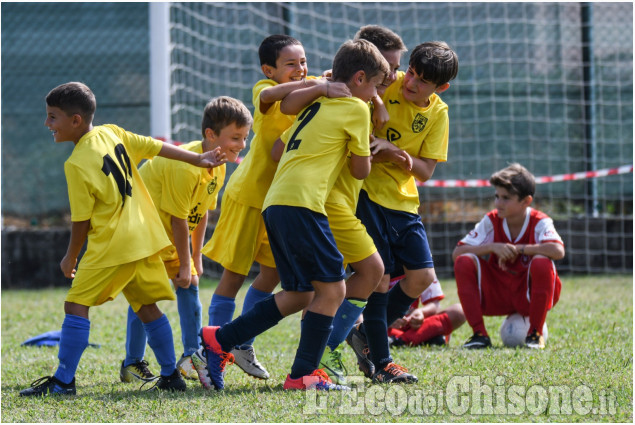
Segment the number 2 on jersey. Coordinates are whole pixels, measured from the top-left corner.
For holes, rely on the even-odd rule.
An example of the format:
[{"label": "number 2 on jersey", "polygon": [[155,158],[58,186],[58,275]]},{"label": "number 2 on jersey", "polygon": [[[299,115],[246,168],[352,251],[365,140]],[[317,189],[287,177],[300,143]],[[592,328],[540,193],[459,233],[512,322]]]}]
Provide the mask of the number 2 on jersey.
[{"label": "number 2 on jersey", "polygon": [[297,118],[300,123],[293,134],[288,142],[286,151],[294,150],[298,148],[302,140],[297,138],[298,135],[301,131],[308,123],[312,118],[314,118],[320,108],[321,104],[319,102],[315,102],[304,110],[298,118]]},{"label": "number 2 on jersey", "polygon": [[122,198],[122,206],[125,204],[126,196],[132,196],[131,173],[131,163],[124,146],[122,144],[118,144],[115,148],[115,154],[119,167],[110,155],[106,154],[103,158],[102,172],[107,176],[112,175],[117,185]]}]

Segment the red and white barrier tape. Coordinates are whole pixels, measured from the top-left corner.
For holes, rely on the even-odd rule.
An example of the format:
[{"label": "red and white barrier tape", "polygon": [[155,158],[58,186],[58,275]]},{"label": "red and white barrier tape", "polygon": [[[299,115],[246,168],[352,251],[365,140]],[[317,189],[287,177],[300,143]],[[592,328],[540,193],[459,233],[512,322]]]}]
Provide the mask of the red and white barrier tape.
[{"label": "red and white barrier tape", "polygon": [[[564,174],[549,176],[536,177],[536,184],[541,184],[566,181],[581,180],[593,178],[605,177],[611,175],[625,174],[633,172],[633,164],[614,168]],[[416,181],[417,186],[432,187],[486,187],[490,186],[489,180],[477,179],[457,180],[449,179],[447,180],[429,180],[425,182]],[[238,165],[244,158],[239,156],[236,161]],[[172,141],[173,144],[178,145],[183,143],[176,141]],[[157,139],[165,141],[165,139],[160,137]]]},{"label": "red and white barrier tape", "polygon": [[[588,179],[593,178],[603,177],[611,175],[625,174],[633,172],[633,164],[622,166],[615,168],[565,174],[550,176],[546,176],[536,177],[536,184]],[[434,187],[485,187],[490,186],[489,180],[473,179],[468,180],[429,180],[424,183],[417,181],[417,186]]]}]

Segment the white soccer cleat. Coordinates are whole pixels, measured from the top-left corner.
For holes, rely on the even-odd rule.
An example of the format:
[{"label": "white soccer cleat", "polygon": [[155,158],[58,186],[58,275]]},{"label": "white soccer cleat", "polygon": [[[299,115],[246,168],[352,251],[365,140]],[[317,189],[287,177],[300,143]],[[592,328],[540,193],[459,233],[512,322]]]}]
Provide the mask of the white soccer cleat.
[{"label": "white soccer cleat", "polygon": [[253,346],[247,346],[249,347],[244,349],[240,348],[233,348],[230,353],[234,355],[234,363],[240,367],[244,372],[258,379],[268,379],[270,376],[268,372],[256,357]]}]

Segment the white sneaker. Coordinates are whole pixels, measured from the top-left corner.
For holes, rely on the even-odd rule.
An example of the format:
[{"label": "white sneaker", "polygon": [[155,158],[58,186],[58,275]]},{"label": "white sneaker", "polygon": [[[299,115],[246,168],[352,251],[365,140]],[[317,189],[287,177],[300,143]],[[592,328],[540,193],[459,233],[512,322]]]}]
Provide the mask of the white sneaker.
[{"label": "white sneaker", "polygon": [[249,347],[244,349],[236,347],[230,351],[234,356],[234,363],[240,367],[243,371],[252,376],[259,379],[268,379],[270,376],[267,370],[260,363],[257,359],[255,353],[253,346],[247,346]]},{"label": "white sneaker", "polygon": [[179,371],[184,378],[192,380],[199,380],[198,374],[192,363],[192,356],[184,356],[178,361],[176,366]]},{"label": "white sneaker", "polygon": [[213,384],[210,377],[209,372],[207,368],[207,361],[204,353],[204,349],[202,348],[193,353],[191,357],[192,363],[194,368],[197,373],[197,376],[202,385],[205,389],[209,389],[214,388]]}]

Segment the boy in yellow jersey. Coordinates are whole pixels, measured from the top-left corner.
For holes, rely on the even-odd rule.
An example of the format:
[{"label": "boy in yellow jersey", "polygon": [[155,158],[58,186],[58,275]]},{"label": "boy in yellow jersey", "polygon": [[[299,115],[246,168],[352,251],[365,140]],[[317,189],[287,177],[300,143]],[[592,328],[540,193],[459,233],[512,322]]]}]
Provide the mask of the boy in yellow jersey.
[{"label": "boy in yellow jersey", "polygon": [[[354,272],[346,282],[346,295],[334,318],[332,331],[328,339],[326,348],[319,365],[336,384],[346,385],[346,371],[341,361],[341,353],[338,348],[354,325],[357,317],[362,313],[368,298],[379,283],[384,270],[382,261],[372,240],[360,220],[355,216],[355,212],[362,181],[352,177],[348,163],[342,169],[325,204],[329,224],[338,248],[344,259]],[[354,39],[363,39],[372,42],[388,62],[391,71],[377,91],[378,95],[373,98],[373,123],[376,131],[386,123],[381,114],[386,111],[379,97],[392,82],[396,80],[396,74],[400,64],[401,54],[407,50],[401,38],[389,29],[381,26],[371,25],[360,28]],[[408,376],[405,372],[397,371],[390,379],[395,382],[404,382],[408,380]]]},{"label": "boy in yellow jersey", "polygon": [[[366,376],[377,382],[386,382],[389,370],[404,369],[392,362],[386,336],[387,326],[405,314],[412,303],[435,279],[434,267],[424,227],[418,214],[419,198],[415,178],[423,182],[431,177],[438,161],[446,161],[448,141],[448,108],[438,95],[449,88],[449,82],[456,77],[458,70],[458,56],[445,42],[428,42],[418,45],[411,53],[407,73],[399,72],[396,81],[387,88],[382,98],[390,119],[371,146],[374,156],[371,172],[364,182],[357,208],[357,214],[371,236],[384,262],[385,274],[379,287],[370,297],[363,315],[364,321],[360,328],[353,328],[347,339],[355,351],[360,368]],[[404,265],[405,277],[388,292],[390,275],[395,269],[395,264]],[[404,152],[413,159],[411,169],[405,166],[402,159]],[[362,352],[367,342],[370,356]]]},{"label": "boy in yellow jersey", "polygon": [[[350,164],[352,177],[363,179],[370,170],[370,150],[369,146],[370,112],[366,103],[373,97],[389,70],[388,64],[375,46],[364,40],[344,42],[335,56],[333,64],[333,80],[347,84],[353,97],[332,98],[320,97],[301,112],[292,126],[282,137],[287,143],[263,206],[263,215],[283,290],[255,304],[253,308],[233,321],[221,327],[209,326],[201,330],[204,357],[195,352],[193,360],[204,388],[224,388],[224,366],[232,361],[231,348],[275,326],[282,318],[308,307],[302,323],[299,345],[291,371],[284,384],[284,389],[298,389],[339,390],[348,388],[332,384],[328,377],[318,366],[331,330],[333,317],[345,295],[343,258],[338,250],[329,227],[324,206],[329,193],[346,160],[349,150],[351,155]],[[292,93],[301,96],[312,87]],[[285,111],[286,97],[280,108]]]},{"label": "boy in yellow jersey", "polygon": [[[260,271],[246,294],[242,312],[246,312],[257,302],[269,296],[279,281],[261,213],[264,199],[273,178],[277,165],[271,158],[271,150],[276,139],[293,123],[295,116],[283,114],[280,110],[280,101],[289,93],[299,88],[314,87],[325,92],[326,80],[318,79],[307,79],[307,66],[304,49],[299,41],[287,35],[271,35],[263,40],[259,48],[261,67],[266,78],[256,83],[253,89],[254,121],[254,136],[250,143],[250,149],[245,158],[233,173],[226,186],[222,201],[221,213],[212,237],[202,250],[204,255],[221,264],[225,269],[211,300],[209,310],[209,325],[220,326],[232,320],[235,308],[235,297],[245,280],[254,261],[259,263]],[[231,350],[237,365],[247,373],[257,378],[267,379],[270,375],[257,359],[253,347],[253,339]],[[348,88],[343,84],[329,84],[329,96],[340,96],[348,94]]]},{"label": "boy in yellow jersey", "polygon": [[[54,375],[42,378],[32,383],[31,387],[20,392],[20,396],[43,396],[55,393],[68,395],[76,393],[75,374],[81,355],[88,344],[90,324],[88,317],[89,308],[114,299],[121,291],[143,323],[150,344],[161,367],[161,376],[154,387],[165,390],[185,391],[185,383],[177,370],[172,333],[169,321],[156,305],[158,300],[173,300],[174,296],[159,253],[170,244],[149,194],[136,168],[140,161],[157,155],[188,162],[199,167],[210,168],[221,164],[223,160],[218,151],[197,154],[163,143],[158,140],[133,134],[115,125],[93,126],[92,121],[96,106],[95,96],[87,86],[81,83],[72,82],[53,88],[46,97],[47,118],[44,124],[53,132],[55,142],[72,141],[75,146],[71,155],[64,165],[70,201],[72,226],[69,246],[60,266],[65,276],[74,279],[64,304],[65,317],[62,327],[59,353],[59,366]],[[79,265],[77,259],[86,239],[87,247]]]},{"label": "boy in yellow jersey", "polygon": [[[176,365],[183,376],[190,379],[199,379],[191,364],[191,356],[199,347],[198,333],[202,325],[201,306],[198,287],[199,279],[203,272],[201,251],[208,219],[208,210],[216,208],[218,194],[224,183],[226,168],[225,163],[210,170],[198,168],[182,162],[172,161],[159,157],[144,163],[139,171],[157,209],[163,225],[172,244],[161,252],[161,258],[175,287],[182,335],[183,355]],[[204,109],[202,123],[202,141],[194,141],[179,147],[197,153],[209,152],[217,149],[230,161],[234,162],[245,145],[252,123],[251,114],[243,103],[231,97],[221,96],[211,100]],[[130,307],[128,314],[126,349],[126,357],[121,365],[120,377],[123,382],[154,379],[144,359],[146,336],[142,323]],[[190,234],[192,250],[190,252]]]}]

